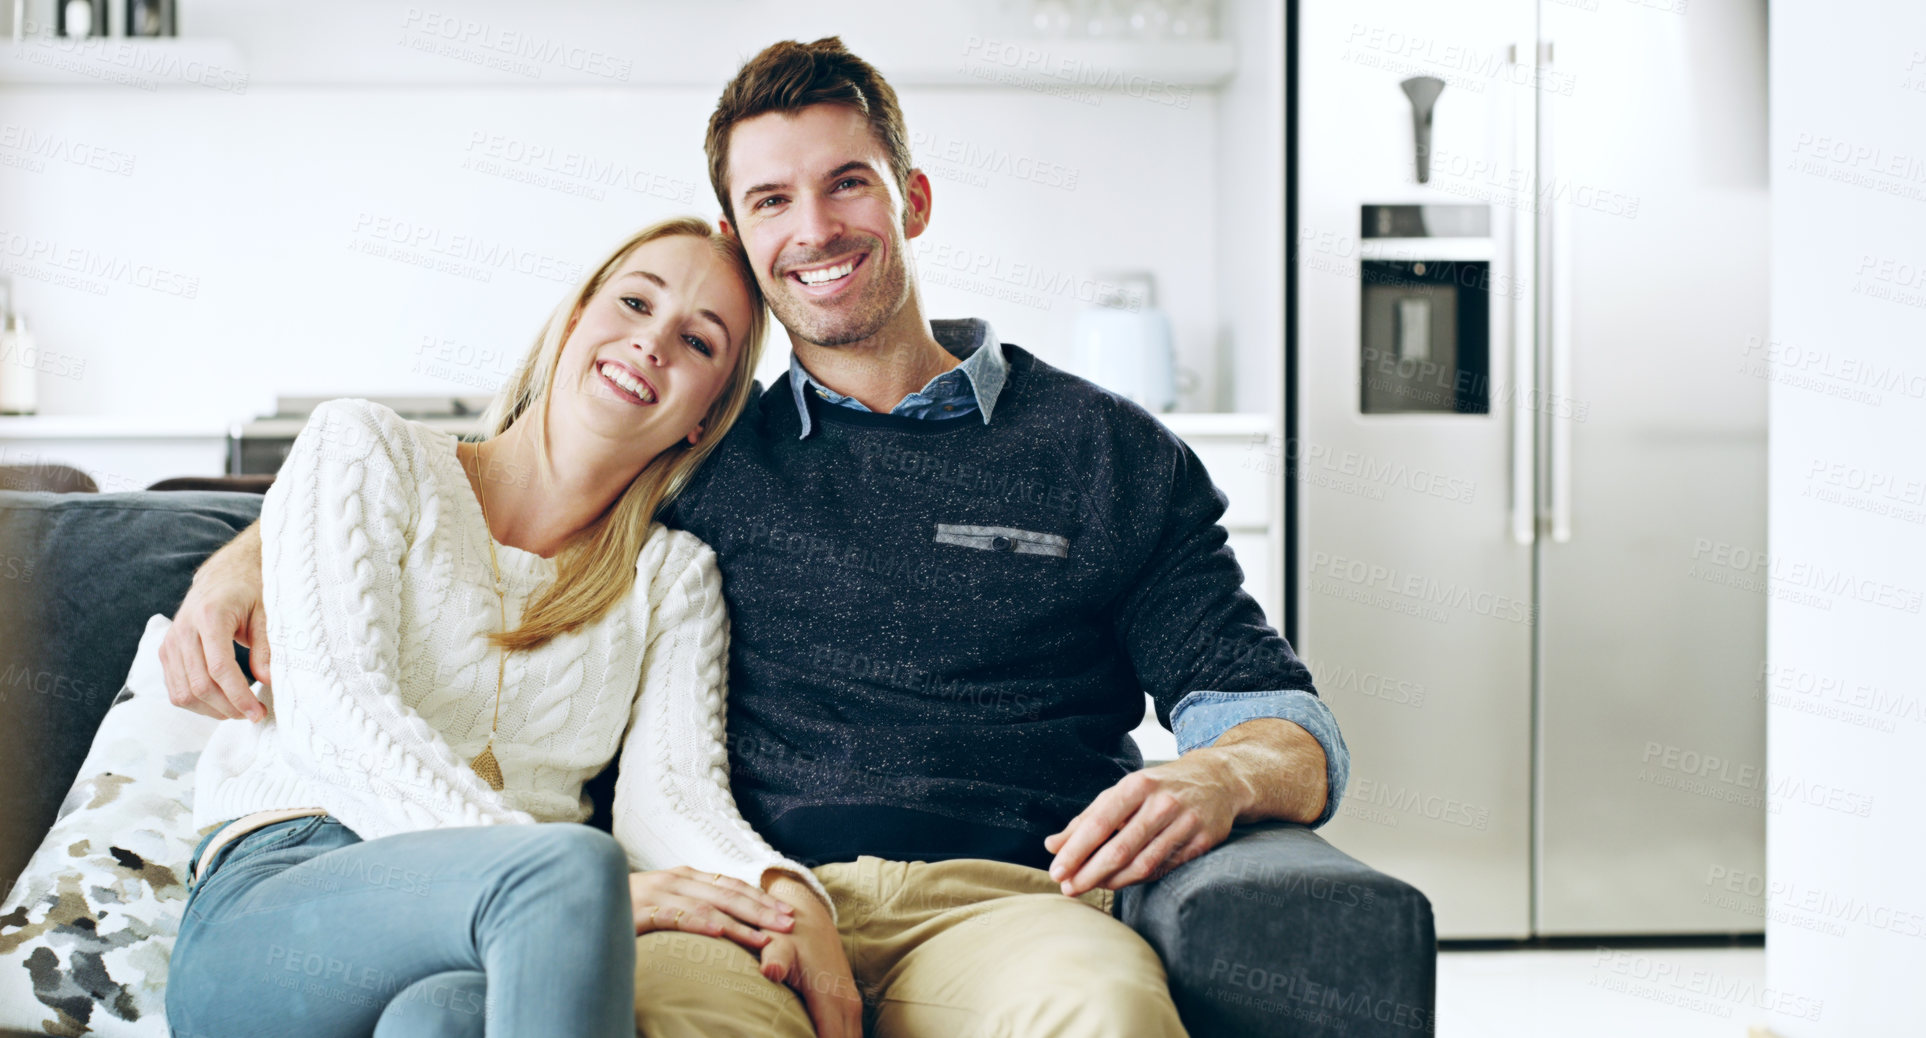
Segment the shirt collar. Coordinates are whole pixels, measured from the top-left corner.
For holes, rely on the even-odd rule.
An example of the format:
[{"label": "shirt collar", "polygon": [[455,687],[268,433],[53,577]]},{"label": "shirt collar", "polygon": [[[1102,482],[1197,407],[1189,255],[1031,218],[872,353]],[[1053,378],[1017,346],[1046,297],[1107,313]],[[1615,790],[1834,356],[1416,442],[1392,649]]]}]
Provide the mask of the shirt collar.
[{"label": "shirt collar", "polygon": [[[942,388],[937,384],[959,371],[969,387],[984,423],[990,422],[995,405],[1006,382],[1009,366],[991,326],[981,318],[931,320],[931,332],[942,347],[961,361],[959,365],[934,377],[918,394],[935,397]],[[814,429],[805,393],[811,387],[819,388],[839,401],[843,397],[811,376],[792,351],[789,372],[792,394],[801,424],[800,438],[806,438]]]}]

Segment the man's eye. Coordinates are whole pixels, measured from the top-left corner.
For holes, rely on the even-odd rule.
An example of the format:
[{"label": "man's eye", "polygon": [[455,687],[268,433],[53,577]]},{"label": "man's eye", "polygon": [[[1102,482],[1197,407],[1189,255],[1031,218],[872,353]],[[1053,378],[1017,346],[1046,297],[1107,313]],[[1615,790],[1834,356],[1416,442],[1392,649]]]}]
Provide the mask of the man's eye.
[{"label": "man's eye", "polygon": [[630,297],[626,296],[620,298],[620,301],[631,309],[643,314],[649,314],[650,310],[647,302],[637,297]]},{"label": "man's eye", "polygon": [[700,352],[705,356],[712,356],[712,351],[705,341],[695,336],[685,336],[685,341]]},{"label": "man's eye", "polygon": [[781,196],[768,196],[756,202],[754,208],[759,209],[765,209],[784,200]]},{"label": "man's eye", "polygon": [[838,190],[846,187],[855,186],[862,186],[864,182],[859,178],[847,178],[839,182],[836,186]]}]

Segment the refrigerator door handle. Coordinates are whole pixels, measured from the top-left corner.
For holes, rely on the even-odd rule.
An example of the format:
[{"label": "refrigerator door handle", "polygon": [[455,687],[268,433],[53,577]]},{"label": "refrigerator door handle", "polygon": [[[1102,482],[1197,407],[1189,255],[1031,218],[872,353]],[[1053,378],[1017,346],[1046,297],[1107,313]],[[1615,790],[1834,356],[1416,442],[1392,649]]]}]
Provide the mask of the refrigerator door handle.
[{"label": "refrigerator door handle", "polygon": [[1521,293],[1522,313],[1514,317],[1513,325],[1511,463],[1512,502],[1511,507],[1511,531],[1513,539],[1519,545],[1532,545],[1536,535],[1537,502],[1536,471],[1534,445],[1535,418],[1529,402],[1534,395],[1534,346],[1533,323],[1530,319],[1531,297]]},{"label": "refrigerator door handle", "polygon": [[[1571,351],[1571,247],[1573,206],[1571,185],[1557,181],[1558,107],[1556,90],[1538,90],[1540,109],[1540,158],[1543,175],[1537,187],[1541,197],[1549,196],[1549,205],[1543,207],[1547,225],[1541,255],[1540,288],[1545,300],[1547,351],[1547,385],[1536,403],[1547,429],[1550,537],[1555,544],[1571,540],[1571,424],[1578,410],[1572,395]],[[1548,41],[1542,49],[1545,66],[1552,64],[1552,47]]]},{"label": "refrigerator door handle", "polygon": [[[1536,243],[1537,227],[1531,215],[1535,207],[1521,207],[1513,224],[1509,254],[1516,290],[1512,293],[1511,336],[1511,487],[1510,532],[1515,544],[1531,545],[1536,537],[1538,518],[1536,454],[1534,442],[1536,421],[1530,402],[1536,395],[1536,320],[1534,311],[1539,274]],[[1512,108],[1510,143],[1513,169],[1530,169],[1536,149],[1536,90],[1514,92],[1520,100]],[[1529,46],[1512,45],[1509,57],[1514,65]]]}]

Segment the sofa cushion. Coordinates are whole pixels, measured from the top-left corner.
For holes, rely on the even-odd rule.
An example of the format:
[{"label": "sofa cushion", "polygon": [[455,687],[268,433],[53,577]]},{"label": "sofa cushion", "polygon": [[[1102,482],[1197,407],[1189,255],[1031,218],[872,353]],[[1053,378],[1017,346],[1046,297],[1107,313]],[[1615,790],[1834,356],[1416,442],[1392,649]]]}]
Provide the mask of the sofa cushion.
[{"label": "sofa cushion", "polygon": [[199,563],[258,516],[262,497],[243,493],[154,493],[68,494],[0,492],[0,760],[16,763],[0,770],[0,889],[8,888],[45,834],[129,668],[148,617],[174,614]]},{"label": "sofa cushion", "polygon": [[184,906],[186,864],[201,834],[193,828],[192,799],[197,759],[218,721],[173,707],[167,698],[157,650],[170,621],[155,615],[145,629],[133,667],[100,728],[53,825],[0,908],[0,1027],[42,1034],[165,1037],[164,993],[168,964]]}]

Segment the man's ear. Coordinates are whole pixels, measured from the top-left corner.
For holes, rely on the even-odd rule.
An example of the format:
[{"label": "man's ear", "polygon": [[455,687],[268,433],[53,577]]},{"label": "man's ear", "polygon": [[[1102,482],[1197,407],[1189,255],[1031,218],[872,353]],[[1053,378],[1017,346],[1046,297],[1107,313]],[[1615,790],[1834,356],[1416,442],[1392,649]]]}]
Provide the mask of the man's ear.
[{"label": "man's ear", "polygon": [[933,199],[930,179],[921,169],[911,169],[908,179],[903,220],[905,238],[916,238],[927,229],[931,218]]},{"label": "man's ear", "polygon": [[737,238],[736,230],[731,223],[728,215],[719,215],[717,219],[717,225],[719,233],[724,237],[733,240]]}]

